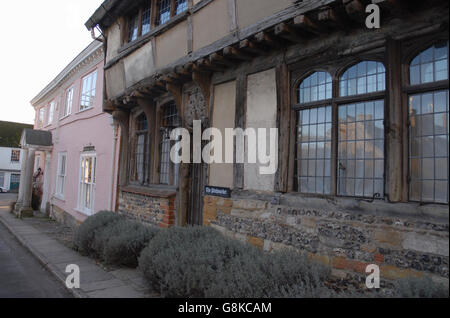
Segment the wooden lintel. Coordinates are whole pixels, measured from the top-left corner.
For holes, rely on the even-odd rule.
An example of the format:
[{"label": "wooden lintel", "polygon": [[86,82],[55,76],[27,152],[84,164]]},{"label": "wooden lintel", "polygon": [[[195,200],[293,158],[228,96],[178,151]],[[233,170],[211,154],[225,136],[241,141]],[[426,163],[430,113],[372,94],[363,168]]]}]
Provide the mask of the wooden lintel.
[{"label": "wooden lintel", "polygon": [[253,60],[253,57],[250,55],[231,46],[230,46],[223,48],[223,55],[230,58],[245,61],[249,61]]},{"label": "wooden lintel", "polygon": [[269,46],[273,48],[279,48],[283,46],[283,43],[278,39],[266,32],[263,31],[258,33],[254,36],[255,41],[263,45]]},{"label": "wooden lintel", "polygon": [[305,32],[316,35],[319,35],[324,32],[323,28],[321,28],[318,24],[311,20],[308,16],[304,15],[300,15],[296,17],[295,17],[293,21],[293,26],[304,31]]},{"label": "wooden lintel", "polygon": [[162,75],[162,80],[166,82],[167,83],[178,83],[182,82],[181,78],[180,78],[174,73],[170,73],[172,74],[167,74],[163,76]]},{"label": "wooden lintel", "polygon": [[209,58],[210,62],[214,64],[218,64],[230,67],[235,65],[236,64],[232,61],[226,58],[222,55],[218,53],[214,53],[209,56]]},{"label": "wooden lintel", "polygon": [[183,77],[189,77],[190,79],[191,75],[191,72],[186,69],[182,66],[179,66],[175,68],[175,73],[180,76]]},{"label": "wooden lintel", "polygon": [[343,3],[345,7],[345,10],[349,17],[353,20],[360,22],[365,20],[365,7],[363,3],[359,0],[343,0]]},{"label": "wooden lintel", "polygon": [[300,36],[298,34],[296,30],[291,26],[285,23],[281,23],[277,25],[276,24],[274,32],[275,36],[277,36],[294,43],[303,43],[304,39]]},{"label": "wooden lintel", "polygon": [[326,8],[318,13],[318,21],[326,26],[330,28],[334,28],[339,26],[340,22],[335,10],[333,8],[329,7],[330,8]]},{"label": "wooden lintel", "polygon": [[208,59],[204,58],[199,60],[198,60],[196,64],[200,69],[203,69],[215,72],[222,72],[226,70],[226,69],[227,68],[222,65],[214,64]]},{"label": "wooden lintel", "polygon": [[241,41],[239,45],[239,49],[252,54],[263,55],[269,54],[268,53],[268,51],[266,47],[264,47],[261,45],[249,40],[250,39],[245,39]]}]

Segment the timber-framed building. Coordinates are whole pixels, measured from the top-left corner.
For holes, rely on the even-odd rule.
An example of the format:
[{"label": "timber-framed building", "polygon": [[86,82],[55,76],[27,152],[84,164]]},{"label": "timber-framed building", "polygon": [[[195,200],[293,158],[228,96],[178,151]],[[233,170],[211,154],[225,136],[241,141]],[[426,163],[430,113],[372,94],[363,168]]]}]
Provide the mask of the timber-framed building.
[{"label": "timber-framed building", "polygon": [[[429,274],[439,278],[448,278],[448,149],[449,142],[448,19],[448,1],[376,1],[381,11],[381,29],[368,29],[365,22],[368,0],[320,0],[316,1],[268,0],[183,0],[131,1],[106,0],[86,24],[88,29],[99,28],[105,39],[105,78],[104,111],[111,113],[120,127],[121,143],[117,212],[160,227],[189,224],[211,226],[238,239],[247,241],[265,250],[293,247],[307,253],[310,258],[342,270],[364,271],[364,264],[379,263],[385,278]],[[278,169],[276,175],[258,175],[256,164],[174,164],[170,161],[171,131],[180,126],[192,131],[193,120],[202,120],[202,128],[278,128]],[[230,189],[230,199],[205,195],[205,185]]]}]

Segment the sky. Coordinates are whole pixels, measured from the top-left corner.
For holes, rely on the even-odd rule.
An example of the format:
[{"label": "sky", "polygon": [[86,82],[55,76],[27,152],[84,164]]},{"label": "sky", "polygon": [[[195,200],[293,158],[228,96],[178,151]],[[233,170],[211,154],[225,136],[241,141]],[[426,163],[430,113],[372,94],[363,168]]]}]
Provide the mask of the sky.
[{"label": "sky", "polygon": [[91,35],[84,24],[104,0],[38,0],[12,1],[0,0],[0,31],[2,42],[0,46],[0,103],[0,121],[8,121],[33,124],[34,118],[34,109],[29,102],[65,68],[92,40]]}]

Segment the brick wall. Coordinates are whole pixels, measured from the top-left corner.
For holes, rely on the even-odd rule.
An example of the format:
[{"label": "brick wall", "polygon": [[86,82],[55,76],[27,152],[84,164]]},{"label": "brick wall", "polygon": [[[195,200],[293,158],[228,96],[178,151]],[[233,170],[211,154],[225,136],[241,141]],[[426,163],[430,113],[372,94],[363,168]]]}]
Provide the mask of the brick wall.
[{"label": "brick wall", "polygon": [[306,204],[297,207],[275,204],[268,200],[250,199],[226,199],[207,196],[204,200],[204,224],[211,226],[225,234],[254,245],[266,251],[285,249],[296,249],[302,251],[312,260],[331,266],[336,270],[363,274],[368,263],[380,265],[382,279],[395,279],[400,277],[429,275],[440,280],[446,278],[448,284],[449,240],[448,214],[442,222],[431,222],[422,217],[412,218],[405,212],[405,217],[392,212],[392,215],[379,213],[378,207],[369,208],[364,211],[353,208],[346,210],[330,204],[322,208],[306,208]]},{"label": "brick wall", "polygon": [[136,193],[121,191],[119,197],[119,207],[118,212],[126,217],[148,224],[164,228],[172,227],[175,223],[175,196],[166,198],[167,197],[158,197],[140,193]]}]

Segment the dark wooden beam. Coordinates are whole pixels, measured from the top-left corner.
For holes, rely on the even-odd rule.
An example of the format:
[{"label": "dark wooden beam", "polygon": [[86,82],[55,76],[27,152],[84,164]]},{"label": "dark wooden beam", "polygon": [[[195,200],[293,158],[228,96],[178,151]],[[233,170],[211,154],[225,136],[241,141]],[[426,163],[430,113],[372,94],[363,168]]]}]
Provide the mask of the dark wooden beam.
[{"label": "dark wooden beam", "polygon": [[249,61],[253,60],[253,57],[250,55],[246,53],[231,46],[230,46],[223,48],[223,55],[226,57],[237,60],[245,61]]},{"label": "dark wooden beam", "polygon": [[222,55],[218,53],[214,53],[209,56],[209,59],[212,64],[216,64],[223,65],[228,67],[232,67],[236,65],[236,63],[232,60],[226,58]]},{"label": "dark wooden beam", "polygon": [[263,31],[256,34],[255,34],[254,38],[257,43],[277,49],[283,47],[285,43],[284,43],[274,36],[266,32]]},{"label": "dark wooden beam", "polygon": [[303,43],[305,42],[304,38],[301,37],[293,27],[285,23],[281,23],[277,25],[276,24],[274,31],[275,36],[277,36],[289,41],[293,43]]},{"label": "dark wooden beam", "polygon": [[359,0],[343,0],[343,3],[345,7],[345,10],[347,14],[350,18],[351,19],[358,22],[364,22],[366,18],[365,9],[365,5]]},{"label": "dark wooden beam", "polygon": [[[203,59],[199,59],[196,63],[197,68],[201,69],[200,70],[204,70],[214,72],[222,72],[226,70],[226,67],[222,66],[224,65],[212,64],[210,60],[206,58],[201,58]],[[194,68],[195,72],[196,71],[199,69]]]},{"label": "dark wooden beam", "polygon": [[334,9],[330,7],[324,9],[318,13],[318,22],[330,29],[333,28],[340,28],[344,25],[343,23],[337,14],[335,9]]},{"label": "dark wooden beam", "polygon": [[239,49],[245,52],[250,54],[261,55],[267,55],[269,52],[267,48],[268,47],[266,47],[248,39],[243,39],[239,44]]},{"label": "dark wooden beam", "polygon": [[324,29],[322,27],[307,16],[305,15],[300,15],[296,17],[295,17],[293,21],[293,26],[307,33],[309,33],[315,35],[319,35],[323,33],[324,33]]}]

